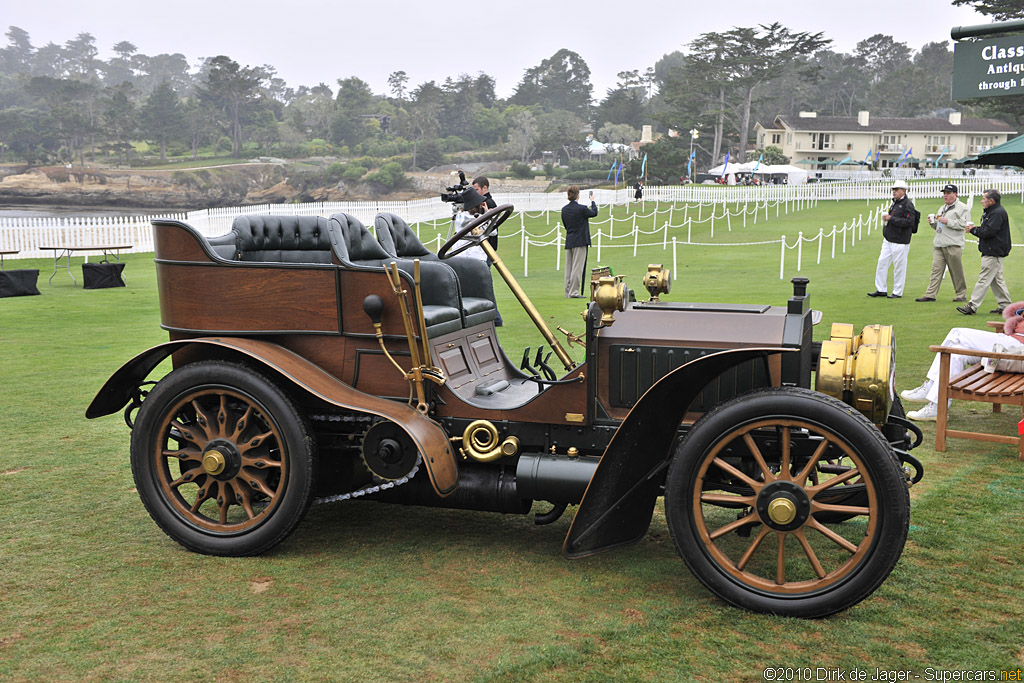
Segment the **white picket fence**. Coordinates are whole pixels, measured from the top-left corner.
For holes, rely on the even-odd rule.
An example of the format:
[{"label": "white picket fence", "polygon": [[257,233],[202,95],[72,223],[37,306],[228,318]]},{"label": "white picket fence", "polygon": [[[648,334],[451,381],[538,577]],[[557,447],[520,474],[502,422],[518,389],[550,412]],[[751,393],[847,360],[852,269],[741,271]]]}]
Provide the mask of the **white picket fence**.
[{"label": "white picket fence", "polygon": [[[721,214],[728,221],[733,214],[726,206],[734,203],[746,221],[749,206],[753,206],[755,217],[759,207],[796,205],[824,201],[859,200],[867,203],[890,200],[890,179],[868,182],[843,182],[735,187],[703,185],[646,187],[639,211],[644,214],[652,205],[655,212],[669,211],[669,223],[673,223],[673,211],[693,212],[692,207],[676,208],[676,204],[697,205],[700,213],[706,205],[710,216]],[[150,220],[156,216],[70,217],[0,217],[0,250],[18,250],[17,258],[36,258],[52,255],[41,250],[39,246],[85,246],[93,244],[132,244],[132,252],[152,252],[153,248]],[[376,214],[383,211],[398,214],[411,225],[432,222],[435,227],[451,218],[451,205],[434,198],[407,201],[324,202],[297,204],[269,204],[201,210],[160,216],[187,222],[205,235],[212,236],[227,233],[235,217],[241,215],[309,215],[329,216],[335,213],[349,213],[371,227]],[[951,180],[959,186],[961,198],[966,199],[992,187],[999,189],[1005,196],[1019,194],[1024,203],[1024,175],[936,179],[913,183],[910,194],[915,200],[941,197],[941,187]],[[545,216],[548,226],[566,201],[562,193],[495,193],[494,198],[498,204],[512,203],[520,213],[520,221],[534,213]],[[616,190],[594,190],[595,200],[602,206],[634,203],[632,188]],[[583,189],[580,194],[585,198],[590,190]]]}]

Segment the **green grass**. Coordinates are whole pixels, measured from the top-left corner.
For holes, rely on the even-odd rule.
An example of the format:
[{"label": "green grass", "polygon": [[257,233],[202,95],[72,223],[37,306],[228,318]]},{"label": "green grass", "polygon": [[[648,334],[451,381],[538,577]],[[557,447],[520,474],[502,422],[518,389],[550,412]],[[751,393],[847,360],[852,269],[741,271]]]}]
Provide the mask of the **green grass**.
[{"label": "green grass", "polygon": [[[1024,468],[1013,447],[952,440],[946,453],[933,452],[934,428],[925,426],[925,443],[914,452],[927,466],[926,479],[912,489],[912,526],[904,556],[891,576],[873,596],[844,614],[813,622],[744,613],[717,600],[690,575],[676,553],[659,506],[646,540],[629,548],[570,563],[559,552],[571,517],[537,528],[530,517],[388,506],[365,502],[315,506],[292,537],[266,556],[243,559],[212,558],[186,552],[152,523],[135,494],[127,457],[129,432],[119,415],[85,421],[84,409],[108,376],[134,354],[163,341],[152,255],[127,256],[128,288],[84,292],[60,272],[48,286],[51,261],[8,261],[8,267],[39,267],[42,296],[0,300],[0,680],[223,680],[758,681],[767,666],[909,669],[1015,669],[1024,665],[1021,541],[1024,524]],[[955,312],[948,282],[934,305],[916,303],[930,271],[930,237],[923,231],[911,247],[907,290],[902,300],[868,299],[881,236],[876,235],[815,266],[805,244],[803,276],[811,278],[812,305],[825,313],[814,337],[825,338],[832,321],[894,324],[898,340],[897,388],[917,386],[931,358],[926,349],[955,325],[982,327],[990,315],[965,318]],[[790,252],[785,280],[779,280],[779,246],[679,247],[679,272],[668,300],[783,304],[790,294],[796,254]],[[552,247],[530,249],[530,274],[525,279],[516,239],[503,240],[499,251],[548,321],[581,333],[580,301],[564,299]],[[716,229],[715,242],[753,242],[816,233],[868,211],[862,202],[827,204],[743,227]],[[502,342],[512,359],[542,340],[503,285],[498,284]],[[637,288],[648,263],[672,263],[659,247],[607,249],[602,260]],[[1020,416],[1011,408],[1001,415],[957,403],[953,423],[1012,433]],[[1005,269],[1011,292],[1024,299],[1024,279],[1015,250]],[[981,262],[975,247],[967,247],[964,266],[972,283]],[[1013,226],[1024,226],[1024,209],[1017,198],[1006,199]],[[544,218],[526,222],[534,235],[548,230]]]}]

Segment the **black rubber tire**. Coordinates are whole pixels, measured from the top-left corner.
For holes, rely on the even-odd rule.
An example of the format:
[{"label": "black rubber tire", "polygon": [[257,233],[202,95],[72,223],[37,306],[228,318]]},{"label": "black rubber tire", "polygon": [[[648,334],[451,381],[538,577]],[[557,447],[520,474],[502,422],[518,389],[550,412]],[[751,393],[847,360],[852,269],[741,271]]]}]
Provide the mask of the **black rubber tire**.
[{"label": "black rubber tire", "polygon": [[[901,556],[909,526],[909,495],[904,476],[882,434],[865,417],[843,402],[807,389],[787,387],[759,390],[739,396],[706,413],[676,446],[666,481],[665,508],[668,526],[679,553],[698,580],[726,602],[757,612],[814,619],[844,610],[869,596],[885,580]],[[763,482],[768,481],[746,446],[726,448],[755,424],[764,431],[776,421],[788,421],[840,448],[849,448],[849,460],[867,475],[862,478],[874,506],[864,516],[864,531],[851,551],[847,559],[837,559],[835,571],[813,575],[810,580],[786,582],[790,557],[777,562],[784,567],[783,583],[749,572],[743,560],[736,561],[719,547],[719,540],[742,547],[747,543],[731,532],[717,536],[706,527],[705,510],[735,509],[735,505],[708,504],[701,496],[705,489],[702,470],[710,472],[719,455],[753,466]],[[761,530],[764,537],[776,535],[775,545],[793,543],[793,534],[772,528],[753,504],[742,518]],[[798,539],[809,537],[803,531],[815,531],[815,541],[828,538],[813,527],[820,523],[812,513],[802,523],[798,518]],[[794,565],[804,560],[806,572],[816,571],[807,554],[791,556]],[[755,557],[766,546],[756,539],[747,551]]]},{"label": "black rubber tire", "polygon": [[[245,556],[263,553],[284,540],[300,522],[311,504],[316,465],[315,446],[305,422],[289,397],[268,377],[250,367],[230,362],[206,361],[178,368],[157,383],[140,407],[131,439],[131,464],[138,493],[151,517],[166,534],[191,551],[219,556]],[[195,452],[208,453],[210,448],[226,454],[227,470],[216,475],[208,473]],[[200,417],[195,405],[203,406],[219,425]],[[222,498],[195,501],[216,488]],[[190,450],[187,459],[181,461],[165,451],[183,452]],[[192,439],[180,437],[183,425],[194,431]],[[210,428],[228,436],[210,438]],[[222,494],[234,491],[234,501]],[[215,505],[216,518],[210,515],[210,507]],[[174,481],[192,478],[176,486]]]}]

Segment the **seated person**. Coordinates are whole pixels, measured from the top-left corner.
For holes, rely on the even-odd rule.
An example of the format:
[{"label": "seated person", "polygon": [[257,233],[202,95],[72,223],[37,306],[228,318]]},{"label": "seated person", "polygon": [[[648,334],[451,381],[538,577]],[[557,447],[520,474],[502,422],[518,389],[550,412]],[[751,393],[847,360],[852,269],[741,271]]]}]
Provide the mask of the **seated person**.
[{"label": "seated person", "polygon": [[[453,217],[454,224],[452,234],[459,232],[464,226],[482,214],[487,211],[486,199],[473,188],[469,188],[462,194],[463,209]],[[460,253],[459,256],[464,256],[487,262],[488,258],[481,246],[474,246]],[[457,250],[470,241],[465,238],[460,240],[453,246],[453,250]],[[473,234],[479,234],[479,227]]]},{"label": "seated person", "polygon": [[[1018,302],[1006,307],[1002,313],[1005,321],[1003,333],[992,332],[970,328],[952,328],[940,345],[947,347],[961,348],[967,351],[991,351],[996,343],[1008,348],[1024,343],[1024,302]],[[940,363],[940,355],[937,353],[922,385],[914,389],[901,392],[901,397],[907,400],[929,402],[921,410],[908,412],[907,417],[916,421],[933,421],[937,419]],[[977,363],[981,360],[976,356],[952,354],[950,358],[949,378],[956,377],[968,367]]]}]

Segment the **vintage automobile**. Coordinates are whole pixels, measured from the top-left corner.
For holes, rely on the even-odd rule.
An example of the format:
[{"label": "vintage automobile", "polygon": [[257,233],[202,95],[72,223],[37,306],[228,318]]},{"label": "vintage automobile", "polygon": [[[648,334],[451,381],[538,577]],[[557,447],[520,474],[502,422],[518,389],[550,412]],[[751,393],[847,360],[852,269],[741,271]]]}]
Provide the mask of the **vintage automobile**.
[{"label": "vintage automobile", "polygon": [[[124,411],[131,434],[131,464],[139,496],[153,519],[173,540],[198,553],[238,556],[264,553],[292,533],[312,502],[363,500],[521,514],[546,501],[534,521],[551,524],[570,506],[577,507],[562,550],[575,559],[643,540],[662,496],[667,524],[681,557],[700,581],[725,601],[754,611],[814,618],[846,609],[869,595],[885,580],[901,555],[909,525],[909,487],[923,472],[908,450],[921,441],[893,394],[895,346],[892,327],[833,324],[829,341],[814,343],[807,279],[797,278],[786,306],[683,303],[664,300],[672,282],[666,269],[652,265],[642,279],[650,297],[636,297],[617,276],[593,283],[582,335],[560,329],[568,344],[584,346],[584,361],[575,363],[486,239],[514,210],[505,204],[468,223],[432,255],[400,216],[378,214],[374,235],[355,217],[239,216],[228,234],[208,239],[182,221],[153,220],[162,324],[171,339],[134,357],[112,375],[87,409],[88,418]],[[483,247],[552,350],[525,354],[518,369],[497,342],[493,283],[486,263],[457,254],[476,244]],[[146,379],[169,355],[174,369],[156,383]]]}]

